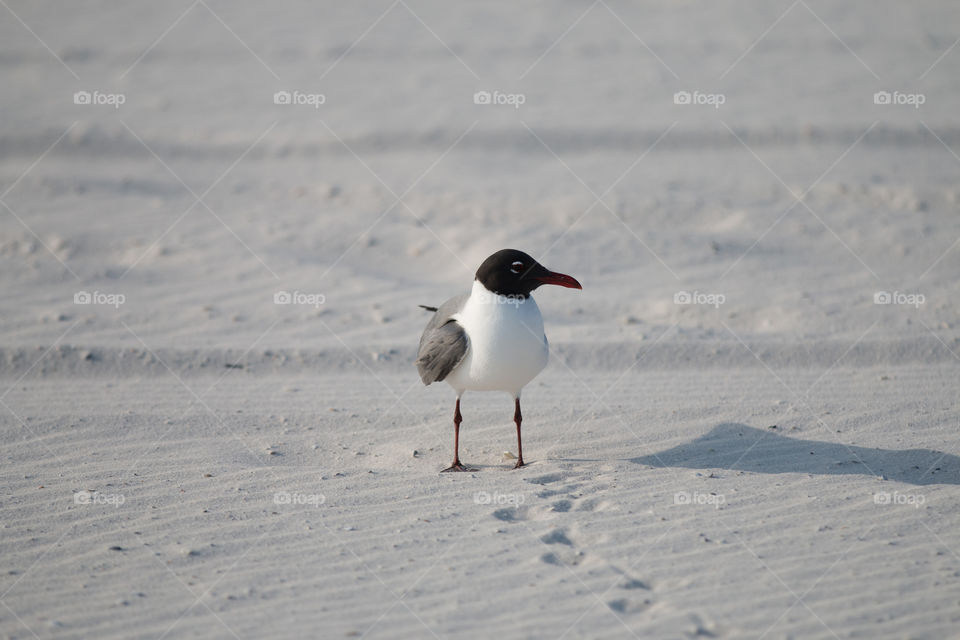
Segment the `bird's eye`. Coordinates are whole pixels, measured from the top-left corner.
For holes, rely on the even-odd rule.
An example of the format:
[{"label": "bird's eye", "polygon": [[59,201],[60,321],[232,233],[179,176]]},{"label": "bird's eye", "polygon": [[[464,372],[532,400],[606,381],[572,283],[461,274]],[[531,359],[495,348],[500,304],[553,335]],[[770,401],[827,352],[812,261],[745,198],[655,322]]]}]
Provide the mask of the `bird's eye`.
[{"label": "bird's eye", "polygon": [[519,274],[524,268],[524,262],[516,261],[512,263],[510,268],[511,272],[515,274]]}]

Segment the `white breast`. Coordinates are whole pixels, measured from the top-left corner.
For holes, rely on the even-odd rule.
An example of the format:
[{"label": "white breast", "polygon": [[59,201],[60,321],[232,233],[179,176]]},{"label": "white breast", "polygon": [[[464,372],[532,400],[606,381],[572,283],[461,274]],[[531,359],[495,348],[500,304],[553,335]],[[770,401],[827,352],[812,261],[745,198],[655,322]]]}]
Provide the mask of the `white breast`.
[{"label": "white breast", "polygon": [[546,366],[548,358],[548,347],[539,308],[531,296],[521,299],[493,294],[475,280],[470,297],[461,311],[452,317],[464,328],[468,338],[468,352],[463,360],[445,379],[459,394],[466,390],[505,391],[519,397],[520,390]]}]

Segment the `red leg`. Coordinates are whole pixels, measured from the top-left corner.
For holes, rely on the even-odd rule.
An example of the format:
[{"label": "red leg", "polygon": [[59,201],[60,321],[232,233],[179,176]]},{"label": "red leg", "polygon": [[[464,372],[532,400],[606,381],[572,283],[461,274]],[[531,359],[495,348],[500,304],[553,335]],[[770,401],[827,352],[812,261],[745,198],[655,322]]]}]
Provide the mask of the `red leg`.
[{"label": "red leg", "polygon": [[524,466],[522,451],[521,429],[522,417],[519,396],[515,400],[515,408],[514,421],[516,425],[518,446],[518,459],[514,468],[519,468]]},{"label": "red leg", "polygon": [[462,419],[460,411],[460,398],[458,397],[456,401],[454,418],[455,434],[455,444],[454,459],[451,466],[443,470],[444,472],[461,471],[475,471],[475,469],[470,469],[463,466],[459,459],[458,451],[459,447],[459,430]]}]

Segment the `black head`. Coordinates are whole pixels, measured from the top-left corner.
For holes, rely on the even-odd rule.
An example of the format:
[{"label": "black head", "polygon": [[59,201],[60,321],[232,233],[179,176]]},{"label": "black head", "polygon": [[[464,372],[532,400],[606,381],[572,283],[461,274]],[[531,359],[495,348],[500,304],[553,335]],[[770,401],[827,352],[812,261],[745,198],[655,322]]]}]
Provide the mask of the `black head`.
[{"label": "black head", "polygon": [[482,263],[476,273],[476,279],[488,290],[497,294],[524,298],[541,285],[550,284],[571,288],[582,289],[580,283],[570,276],[548,270],[527,254],[521,251],[512,249],[503,249],[493,254]]}]

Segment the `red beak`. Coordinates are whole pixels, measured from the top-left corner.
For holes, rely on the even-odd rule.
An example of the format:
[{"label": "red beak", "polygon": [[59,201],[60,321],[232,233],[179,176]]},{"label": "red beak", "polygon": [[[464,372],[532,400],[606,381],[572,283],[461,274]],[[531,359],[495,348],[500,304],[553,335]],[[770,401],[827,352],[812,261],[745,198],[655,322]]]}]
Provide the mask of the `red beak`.
[{"label": "red beak", "polygon": [[574,277],[560,273],[549,271],[545,274],[535,278],[545,284],[557,285],[568,288],[580,289],[583,290],[581,285]]}]

